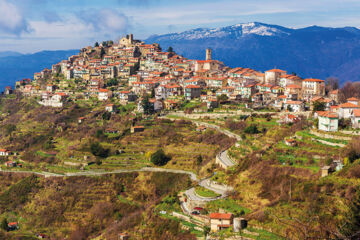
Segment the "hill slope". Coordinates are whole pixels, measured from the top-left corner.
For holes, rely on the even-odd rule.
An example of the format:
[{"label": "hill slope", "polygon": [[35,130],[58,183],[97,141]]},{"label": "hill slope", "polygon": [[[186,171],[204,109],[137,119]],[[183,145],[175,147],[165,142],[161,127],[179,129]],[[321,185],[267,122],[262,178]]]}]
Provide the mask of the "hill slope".
[{"label": "hill slope", "polygon": [[66,50],[62,51],[44,51],[32,54],[21,55],[17,56],[13,54],[4,57],[0,57],[0,73],[1,71],[0,80],[0,91],[2,91],[6,85],[14,86],[15,82],[24,78],[32,78],[34,73],[42,70],[47,67],[47,68],[51,68],[52,65],[66,59],[70,56],[78,53],[78,50]]},{"label": "hill slope", "polygon": [[328,28],[315,26],[299,29],[292,29],[279,26],[260,23],[256,23],[238,24],[221,28],[210,29],[204,28],[200,28],[178,33],[151,36],[145,41],[149,43],[158,42],[165,50],[171,45],[176,52],[189,58],[200,59],[205,58],[205,49],[210,46],[213,50],[213,58],[219,60],[224,61],[226,65],[233,67],[240,66],[254,68],[258,70],[264,71],[275,67],[284,69],[290,72],[295,72],[299,75],[306,77],[326,78],[330,76],[334,76],[339,77],[342,82],[349,81],[360,81],[360,30],[356,28]]}]

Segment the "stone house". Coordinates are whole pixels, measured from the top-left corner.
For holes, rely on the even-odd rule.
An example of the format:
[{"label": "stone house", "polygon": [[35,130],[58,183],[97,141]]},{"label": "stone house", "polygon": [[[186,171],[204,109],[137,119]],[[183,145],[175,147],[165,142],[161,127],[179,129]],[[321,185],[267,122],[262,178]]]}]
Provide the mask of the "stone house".
[{"label": "stone house", "polygon": [[221,230],[226,229],[231,227],[233,223],[233,214],[229,213],[211,213],[210,216],[210,228],[212,232],[216,232]]},{"label": "stone house", "polygon": [[131,133],[143,132],[145,129],[145,127],[143,126],[131,126]]},{"label": "stone house", "polygon": [[185,99],[187,100],[191,100],[195,98],[200,98],[201,94],[201,87],[196,85],[188,85],[185,89]]},{"label": "stone house", "polygon": [[278,85],[281,77],[287,74],[287,72],[279,69],[272,69],[265,72],[265,83],[276,85]]},{"label": "stone house", "polygon": [[308,101],[312,98],[318,96],[325,96],[325,82],[324,80],[316,79],[304,79],[302,83],[302,99],[306,101]]}]

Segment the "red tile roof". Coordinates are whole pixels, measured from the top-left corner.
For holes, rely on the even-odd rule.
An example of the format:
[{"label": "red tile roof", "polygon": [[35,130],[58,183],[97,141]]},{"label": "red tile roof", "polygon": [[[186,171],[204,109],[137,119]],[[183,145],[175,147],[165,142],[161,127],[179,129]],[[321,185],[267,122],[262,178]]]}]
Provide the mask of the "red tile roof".
[{"label": "red tile roof", "polygon": [[211,219],[224,219],[229,220],[231,219],[233,215],[230,213],[226,214],[228,213],[211,213],[210,216]]},{"label": "red tile roof", "polygon": [[278,69],[272,69],[265,72],[275,72],[282,73],[286,73],[286,71]]},{"label": "red tile roof", "polygon": [[359,108],[359,106],[348,102],[340,105],[338,106],[341,108]]},{"label": "red tile roof", "polygon": [[185,87],[188,89],[193,89],[200,88],[200,86],[194,85],[189,85]]},{"label": "red tile roof", "polygon": [[356,117],[360,117],[360,109],[354,109],[353,112],[354,116]]},{"label": "red tile roof", "polygon": [[317,111],[316,114],[317,112],[318,116],[330,118],[338,118],[338,114],[336,113],[335,113],[328,111]]},{"label": "red tile roof", "polygon": [[307,82],[326,82],[324,80],[316,79],[305,79],[302,81]]}]

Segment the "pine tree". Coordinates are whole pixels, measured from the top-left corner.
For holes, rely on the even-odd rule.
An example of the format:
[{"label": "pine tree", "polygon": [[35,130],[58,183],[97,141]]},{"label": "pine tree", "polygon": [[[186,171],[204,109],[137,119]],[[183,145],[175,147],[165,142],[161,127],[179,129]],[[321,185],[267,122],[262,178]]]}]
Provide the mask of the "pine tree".
[{"label": "pine tree", "polygon": [[142,106],[145,114],[152,114],[154,112],[154,108],[152,104],[151,104],[149,100],[149,96],[146,96],[142,101]]}]

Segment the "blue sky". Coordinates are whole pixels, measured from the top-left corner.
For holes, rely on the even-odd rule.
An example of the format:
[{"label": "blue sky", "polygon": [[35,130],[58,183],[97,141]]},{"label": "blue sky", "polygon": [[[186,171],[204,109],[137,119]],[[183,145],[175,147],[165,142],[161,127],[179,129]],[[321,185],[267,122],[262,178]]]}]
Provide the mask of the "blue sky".
[{"label": "blue sky", "polygon": [[101,41],[110,39],[116,40],[127,33],[133,32],[136,38],[143,39],[153,34],[160,34],[172,32],[177,32],[199,27],[217,27],[256,21],[296,28],[314,25],[333,27],[340,27],[349,26],[360,27],[360,0],[220,0],[100,0],[0,0],[0,51],[16,51],[26,53],[36,52],[42,50],[75,49],[90,45],[97,41]]}]

